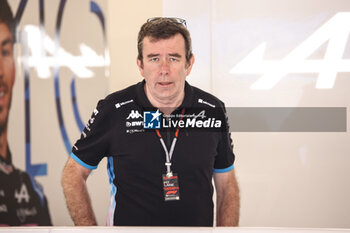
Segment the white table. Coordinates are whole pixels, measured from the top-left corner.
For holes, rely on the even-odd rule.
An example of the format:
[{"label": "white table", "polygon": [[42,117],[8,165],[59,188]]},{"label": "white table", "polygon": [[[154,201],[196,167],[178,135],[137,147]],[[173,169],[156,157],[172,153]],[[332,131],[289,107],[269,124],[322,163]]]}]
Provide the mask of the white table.
[{"label": "white table", "polygon": [[3,227],[5,228],[0,227],[0,232],[13,233],[117,233],[164,233],[210,233],[280,233],[278,232],[285,233],[350,233],[350,229],[329,229],[321,228],[317,229],[313,228],[257,228],[235,227],[213,227],[215,228],[205,227]]}]

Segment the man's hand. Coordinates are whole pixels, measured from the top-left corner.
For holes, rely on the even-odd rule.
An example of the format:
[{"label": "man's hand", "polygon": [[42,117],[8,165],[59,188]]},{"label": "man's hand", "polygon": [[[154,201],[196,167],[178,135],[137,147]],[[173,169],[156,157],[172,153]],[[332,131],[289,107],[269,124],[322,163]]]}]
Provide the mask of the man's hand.
[{"label": "man's hand", "polygon": [[63,171],[61,181],[68,208],[73,221],[76,226],[86,226],[97,225],[95,217],[93,212],[89,195],[87,191],[86,180],[89,175],[91,170],[84,167],[79,164],[73,159],[70,157],[67,162]]},{"label": "man's hand", "polygon": [[217,197],[216,220],[216,226],[238,226],[239,220],[239,210],[240,206],[239,189],[236,179],[235,174],[233,169],[231,171],[223,173],[214,173],[214,180],[216,189]]}]

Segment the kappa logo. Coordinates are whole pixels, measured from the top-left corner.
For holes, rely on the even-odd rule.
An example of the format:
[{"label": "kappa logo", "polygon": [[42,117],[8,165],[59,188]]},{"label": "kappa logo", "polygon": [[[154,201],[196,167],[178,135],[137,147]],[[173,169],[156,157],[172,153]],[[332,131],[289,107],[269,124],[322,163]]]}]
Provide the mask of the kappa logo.
[{"label": "kappa logo", "polygon": [[132,119],[136,119],[143,118],[143,116],[137,111],[139,110],[131,110],[131,112],[126,119],[129,120],[131,118]]}]

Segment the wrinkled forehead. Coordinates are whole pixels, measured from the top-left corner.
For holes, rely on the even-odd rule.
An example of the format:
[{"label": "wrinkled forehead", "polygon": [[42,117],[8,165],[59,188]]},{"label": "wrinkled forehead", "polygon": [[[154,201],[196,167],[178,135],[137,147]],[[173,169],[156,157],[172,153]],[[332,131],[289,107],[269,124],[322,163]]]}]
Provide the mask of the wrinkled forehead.
[{"label": "wrinkled forehead", "polygon": [[143,40],[143,51],[150,49],[150,48],[155,49],[170,49],[175,50],[182,53],[182,52],[185,53],[186,52],[185,43],[184,39],[181,34],[177,34],[173,36],[168,38],[163,38],[145,37]]},{"label": "wrinkled forehead", "polygon": [[145,39],[146,39],[152,43],[154,43],[164,40],[168,40],[175,39],[175,38],[179,40],[182,40],[185,44],[185,40],[182,34],[180,33],[176,33],[176,34],[168,36],[166,36],[156,37],[151,35],[147,36],[142,40],[145,41]]}]

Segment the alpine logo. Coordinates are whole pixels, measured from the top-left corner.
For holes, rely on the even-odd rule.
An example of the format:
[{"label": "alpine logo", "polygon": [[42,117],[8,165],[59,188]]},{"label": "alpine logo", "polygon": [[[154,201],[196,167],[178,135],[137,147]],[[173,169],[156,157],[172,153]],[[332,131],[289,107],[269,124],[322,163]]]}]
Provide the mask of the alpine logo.
[{"label": "alpine logo", "polygon": [[139,110],[131,110],[131,112],[126,119],[128,120],[131,119],[136,119],[143,118],[143,116],[137,111]]},{"label": "alpine logo", "polygon": [[[334,87],[337,75],[337,73],[344,72],[350,72],[350,59],[345,59],[344,54],[346,51],[350,29],[350,12],[339,12],[321,26],[288,54],[283,58],[279,60],[268,60],[264,59],[264,55],[267,48],[267,43],[265,40],[230,70],[230,74],[263,74],[260,78],[251,85],[251,90],[268,90],[275,87],[287,74],[294,73],[305,74],[312,73],[310,74],[318,73],[316,84],[316,89],[329,89]],[[328,43],[323,60],[319,59],[309,59],[310,56],[322,46],[326,42]]]},{"label": "alpine logo", "polygon": [[16,200],[17,198],[17,203],[21,204],[23,200],[27,203],[29,202],[30,198],[30,196],[26,186],[23,182],[20,190],[21,191],[15,190],[15,195],[14,193]]}]

